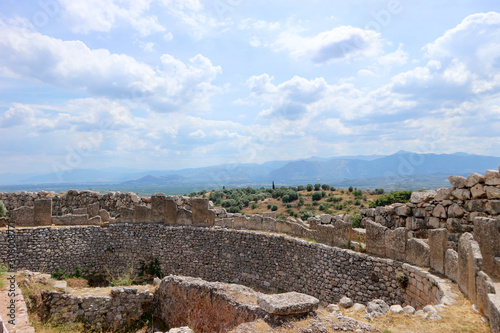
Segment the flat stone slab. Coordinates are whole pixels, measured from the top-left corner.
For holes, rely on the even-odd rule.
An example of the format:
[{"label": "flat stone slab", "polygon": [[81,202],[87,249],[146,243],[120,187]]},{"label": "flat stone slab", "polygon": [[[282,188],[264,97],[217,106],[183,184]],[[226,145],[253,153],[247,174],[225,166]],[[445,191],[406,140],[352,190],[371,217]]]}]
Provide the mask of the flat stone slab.
[{"label": "flat stone slab", "polygon": [[263,295],[258,298],[258,305],[264,310],[270,314],[275,315],[280,315],[284,316],[289,315],[294,315],[306,313],[316,310],[319,305],[319,300],[315,297],[300,293],[294,292],[288,292],[288,293],[268,295]]}]

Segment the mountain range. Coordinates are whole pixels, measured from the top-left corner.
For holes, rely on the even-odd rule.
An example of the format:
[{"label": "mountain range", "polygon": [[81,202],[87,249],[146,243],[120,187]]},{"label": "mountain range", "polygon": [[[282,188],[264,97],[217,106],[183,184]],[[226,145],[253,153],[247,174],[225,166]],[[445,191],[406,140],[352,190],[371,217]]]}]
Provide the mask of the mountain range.
[{"label": "mountain range", "polygon": [[166,186],[212,188],[246,186],[268,186],[273,181],[281,185],[295,185],[311,183],[347,184],[349,183],[370,186],[377,184],[385,184],[390,187],[396,184],[412,187],[425,184],[429,187],[445,184],[448,175],[467,175],[473,172],[483,173],[488,169],[496,169],[500,163],[500,157],[476,155],[463,153],[447,154],[423,154],[400,151],[392,155],[346,156],[328,158],[322,157],[311,157],[306,159],[289,161],[272,161],[261,164],[227,164],[205,167],[174,170],[140,170],[124,168],[84,169],[73,169],[58,174],[52,173],[33,175],[24,175],[0,174],[0,185],[57,184],[86,184],[101,185],[116,188],[133,188]]}]

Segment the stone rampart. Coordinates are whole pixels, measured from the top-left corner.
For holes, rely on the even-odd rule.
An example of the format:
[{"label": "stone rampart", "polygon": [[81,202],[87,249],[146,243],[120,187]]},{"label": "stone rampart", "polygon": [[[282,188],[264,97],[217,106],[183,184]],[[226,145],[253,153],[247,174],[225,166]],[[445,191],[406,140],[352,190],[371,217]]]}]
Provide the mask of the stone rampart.
[{"label": "stone rampart", "polygon": [[[438,304],[445,293],[441,290],[429,293],[424,287],[432,284],[429,274],[419,275],[421,284],[412,289],[401,283],[401,276],[406,276],[409,280],[408,286],[412,286],[412,273],[418,268],[392,260],[373,257],[361,253],[297,239],[281,235],[234,230],[168,226],[157,223],[130,224],[122,222],[105,228],[92,226],[53,228],[45,227],[15,230],[16,238],[16,269],[52,272],[59,268],[72,273],[77,265],[100,272],[121,270],[132,265],[138,269],[141,260],[147,262],[155,258],[159,259],[163,273],[167,274],[184,275],[203,278],[209,281],[236,282],[269,290],[278,289],[301,292],[316,297],[325,303],[338,302],[342,296],[348,296],[357,302],[364,303],[379,298],[391,304]],[[8,254],[6,230],[0,232],[0,259],[5,263]]]}]

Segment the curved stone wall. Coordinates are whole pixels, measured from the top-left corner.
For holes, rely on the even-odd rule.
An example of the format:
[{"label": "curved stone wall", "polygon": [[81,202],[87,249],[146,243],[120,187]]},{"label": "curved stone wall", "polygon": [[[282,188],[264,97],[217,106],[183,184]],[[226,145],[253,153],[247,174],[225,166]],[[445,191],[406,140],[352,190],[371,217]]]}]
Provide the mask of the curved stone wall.
[{"label": "curved stone wall", "polygon": [[[355,252],[275,234],[220,229],[185,227],[175,227],[152,223],[136,224],[118,224],[105,228],[94,226],[52,228],[48,227],[15,229],[16,270],[27,269],[46,272],[51,272],[59,268],[69,272],[74,271],[76,265],[101,272],[120,270],[133,263],[137,269],[141,260],[148,262],[157,257],[164,273],[200,277],[209,281],[235,282],[269,290],[297,291],[314,296],[326,303],[337,302],[344,294],[357,302],[365,303],[378,297],[390,303],[411,304],[418,307],[426,304],[439,303],[444,293],[439,280],[433,276],[414,267],[394,260],[378,258]],[[8,254],[7,232],[3,229],[0,233],[0,261],[6,262]],[[405,289],[402,282],[404,276],[408,278]]]}]

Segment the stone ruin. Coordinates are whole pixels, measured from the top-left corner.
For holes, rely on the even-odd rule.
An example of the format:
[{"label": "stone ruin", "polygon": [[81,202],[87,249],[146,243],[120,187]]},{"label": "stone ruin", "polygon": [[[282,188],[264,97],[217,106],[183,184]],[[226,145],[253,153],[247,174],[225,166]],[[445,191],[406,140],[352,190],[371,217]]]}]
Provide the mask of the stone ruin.
[{"label": "stone ruin", "polygon": [[[148,248],[142,235],[134,242],[146,248],[143,258],[154,252],[159,256],[166,250],[174,259],[162,263],[171,273],[197,276],[212,281],[230,281],[254,284],[264,287],[283,287],[315,296],[322,302],[338,301],[341,295],[348,295],[351,289],[361,288],[354,279],[349,279],[349,284],[339,286],[343,281],[330,268],[350,271],[353,276],[367,276],[372,288],[381,288],[380,293],[369,297],[386,299],[390,303],[412,305],[418,307],[450,301],[449,289],[436,274],[440,274],[457,283],[462,291],[490,321],[492,332],[500,332],[500,290],[497,282],[500,277],[500,171],[488,169],[484,175],[474,173],[467,177],[449,176],[451,188],[414,192],[409,203],[361,210],[363,229],[352,229],[350,216],[332,216],[324,214],[304,221],[297,219],[278,220],[274,213],[247,216],[227,213],[224,209],[214,209],[208,199],[171,196],[158,194],[143,199],[132,193],[112,193],[104,194],[88,191],[70,191],[61,195],[49,192],[27,193],[1,193],[0,197],[9,211],[9,223],[19,227],[42,227],[16,230],[21,253],[25,248],[27,259],[18,258],[18,269],[51,270],[61,267],[71,271],[78,260],[88,261],[91,256],[111,267],[123,265],[132,258],[117,261],[98,251],[85,253],[81,256],[72,254],[58,261],[32,249],[32,239],[49,238],[48,248],[61,248],[61,240],[53,240],[66,234],[81,239],[80,229],[106,244],[125,241],[123,232],[134,233],[138,227],[144,235],[162,235],[172,241],[172,231],[179,238],[171,248],[159,243],[158,248]],[[364,243],[370,256],[346,250],[329,254],[354,262],[359,261],[373,268],[381,265],[375,278],[365,271],[356,272],[351,265],[344,266],[332,259],[324,263],[317,263],[317,270],[333,277],[331,289],[301,284],[299,276],[309,276],[300,266],[293,266],[300,274],[287,273],[287,267],[272,273],[256,270],[255,265],[266,258],[246,258],[245,251],[261,252],[276,262],[287,260],[276,253],[269,254],[269,243],[278,241],[270,234],[250,238],[257,246],[248,249],[248,231],[263,231],[288,235],[313,240],[319,244],[309,243],[313,250],[301,249],[313,257],[316,251],[325,251],[321,243],[341,249]],[[204,250],[196,245],[200,242],[211,248],[223,240],[231,244],[221,248],[214,257],[204,257]],[[0,230],[0,260],[5,262],[7,256],[6,233]],[[302,243],[280,238],[277,243],[290,249],[302,247]],[[408,278],[406,287],[399,287],[395,272]],[[79,226],[74,229],[50,230],[52,226]],[[227,273],[212,260],[232,268]],[[350,295],[365,303],[368,299],[358,295]],[[296,260],[312,263],[297,253]],[[286,281],[286,275],[293,276],[297,281]],[[187,244],[201,252],[196,253],[186,247]],[[193,260],[196,256],[192,267],[183,260]],[[241,270],[237,276],[230,272],[235,269]],[[319,279],[314,285],[324,286]],[[214,274],[213,269],[221,269],[220,273]],[[430,268],[430,273],[418,267]],[[201,265],[207,265],[207,270],[201,269]],[[38,265],[41,259],[45,267]]]}]

